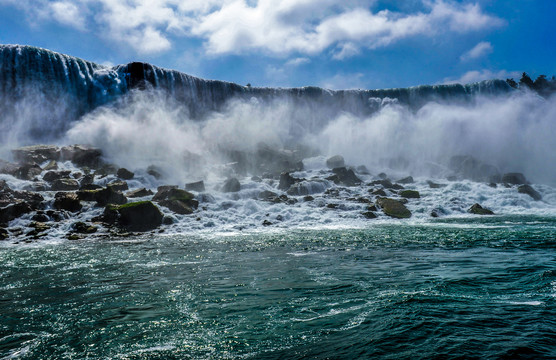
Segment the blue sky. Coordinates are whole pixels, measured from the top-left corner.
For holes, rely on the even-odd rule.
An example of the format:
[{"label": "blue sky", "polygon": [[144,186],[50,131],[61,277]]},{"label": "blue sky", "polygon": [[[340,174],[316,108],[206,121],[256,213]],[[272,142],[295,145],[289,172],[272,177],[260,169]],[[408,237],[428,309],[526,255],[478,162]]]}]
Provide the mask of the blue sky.
[{"label": "blue sky", "polygon": [[103,64],[118,64],[134,61],[146,61],[162,67],[174,69],[197,76],[259,86],[320,86],[336,89],[359,88],[384,88],[455,82],[470,82],[493,78],[519,77],[526,70],[533,78],[541,74],[556,75],[556,1],[550,0],[351,0],[71,0],[0,0],[0,43],[35,45]]}]

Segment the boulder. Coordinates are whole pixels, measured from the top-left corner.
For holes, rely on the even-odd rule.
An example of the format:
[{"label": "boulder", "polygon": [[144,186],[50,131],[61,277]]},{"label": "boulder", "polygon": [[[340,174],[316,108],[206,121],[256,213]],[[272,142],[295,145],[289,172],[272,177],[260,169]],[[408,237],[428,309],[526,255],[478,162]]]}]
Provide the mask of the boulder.
[{"label": "boulder", "polygon": [[57,146],[51,145],[36,145],[32,146],[29,146],[18,148],[11,151],[15,160],[21,163],[40,163],[44,162],[48,160],[58,160],[60,156],[60,150]]},{"label": "boulder", "polygon": [[334,175],[326,179],[330,180],[337,184],[341,184],[345,186],[356,186],[361,184],[361,180],[356,176],[353,170],[342,167],[332,169]]},{"label": "boulder", "polygon": [[174,188],[167,189],[163,189],[157,192],[152,200],[157,202],[161,205],[178,214],[186,215],[193,213],[194,209],[198,209],[198,201],[194,199],[194,195],[185,190]]},{"label": "boulder", "polygon": [[82,167],[84,166],[92,168],[98,168],[101,164],[101,158],[102,154],[101,150],[96,148],[79,145],[72,145],[60,148],[60,157],[62,161],[70,161],[76,165]]},{"label": "boulder", "polygon": [[116,174],[118,178],[125,180],[130,180],[134,178],[134,173],[130,171],[125,168],[119,168]]},{"label": "boulder", "polygon": [[110,187],[100,189],[92,190],[80,190],[76,193],[79,199],[85,201],[95,201],[97,204],[97,206],[105,206],[108,204],[114,204],[119,205],[127,203],[127,198],[119,191],[117,191]]},{"label": "boulder", "polygon": [[16,164],[12,163],[2,160],[0,160],[0,174],[8,174],[14,176],[19,168],[20,167]]},{"label": "boulder", "polygon": [[204,192],[205,190],[204,180],[203,182],[202,180],[200,181],[194,182],[185,184],[185,190],[189,191]]},{"label": "boulder", "polygon": [[58,170],[58,165],[56,161],[54,160],[52,160],[42,169],[46,171],[51,171]]},{"label": "boulder", "polygon": [[516,185],[528,184],[527,183],[527,181],[525,177],[522,173],[507,173],[502,176],[501,182],[509,184]]},{"label": "boulder", "polygon": [[3,228],[0,228],[0,241],[9,238],[9,234],[7,230]]},{"label": "boulder", "polygon": [[67,191],[78,190],[80,186],[78,181],[74,179],[58,179],[54,181],[53,182],[51,188],[54,191]]},{"label": "boulder", "polygon": [[365,212],[361,213],[365,218],[369,219],[373,219],[377,218],[377,216],[374,212],[370,211]]},{"label": "boulder", "polygon": [[365,165],[360,165],[355,168],[356,172],[363,175],[370,175],[370,172]]},{"label": "boulder", "polygon": [[55,198],[53,206],[59,210],[66,210],[72,212],[76,212],[81,210],[82,206],[78,197],[76,193],[70,192],[59,192],[55,194]]},{"label": "boulder", "polygon": [[280,190],[286,191],[287,190],[294,184],[299,180],[297,179],[292,177],[288,172],[283,172],[285,173],[281,173],[278,188]]},{"label": "boulder", "polygon": [[414,180],[412,176],[408,176],[398,180],[397,183],[402,184],[409,184],[414,183]]},{"label": "boulder", "polygon": [[344,158],[340,155],[336,155],[327,159],[326,162],[327,167],[331,169],[345,167],[345,163]]},{"label": "boulder", "polygon": [[224,184],[222,188],[222,192],[226,193],[233,192],[239,192],[241,188],[241,185],[237,178],[229,178]]},{"label": "boulder", "polygon": [[495,215],[493,214],[495,213],[490,210],[482,207],[480,204],[476,203],[475,204],[471,206],[468,210],[469,213],[479,215]]},{"label": "boulder", "polygon": [[387,198],[378,198],[375,203],[382,209],[385,214],[391,217],[398,218],[408,218],[412,215],[410,211],[399,201],[393,199]]},{"label": "boulder", "polygon": [[19,202],[12,203],[6,206],[0,208],[0,224],[6,224],[11,221],[25,214],[32,212],[33,210],[28,203],[21,201],[17,201]]},{"label": "boulder", "polygon": [[94,179],[95,175],[93,174],[85,174],[80,180],[80,187],[82,188],[87,185],[90,185],[94,183]]},{"label": "boulder", "polygon": [[135,198],[153,195],[153,192],[150,190],[145,189],[147,188],[140,188],[126,193],[125,196],[129,198]]},{"label": "boulder", "polygon": [[399,195],[405,198],[420,198],[420,194],[418,191],[412,190],[404,190],[399,192]]},{"label": "boulder", "polygon": [[72,225],[72,230],[77,233],[85,234],[89,234],[94,233],[98,230],[95,226],[87,224],[83,222],[77,222],[73,224]]},{"label": "boulder", "polygon": [[32,180],[37,176],[41,174],[42,170],[40,166],[35,163],[31,164],[26,164],[19,167],[15,173],[14,176],[19,179],[24,180]]},{"label": "boulder", "polygon": [[150,201],[143,201],[139,202],[134,202],[123,205],[110,205],[105,208],[104,218],[108,223],[117,225],[129,231],[134,231],[141,232],[153,230],[161,225],[164,217],[161,211]]},{"label": "boulder", "polygon": [[60,179],[66,179],[70,177],[71,171],[67,170],[62,171],[58,171],[50,170],[52,171],[47,171],[43,176],[43,180],[50,183]]},{"label": "boulder", "polygon": [[107,187],[109,187],[116,191],[124,191],[129,189],[127,182],[120,180],[115,180],[107,184]]},{"label": "boulder", "polygon": [[536,201],[538,201],[542,200],[542,198],[541,194],[534,189],[534,188],[529,185],[525,184],[526,185],[520,185],[518,188],[518,192],[521,193],[529,195],[532,198]]},{"label": "boulder", "polygon": [[443,188],[447,186],[446,184],[439,184],[429,180],[428,179],[427,183],[431,189],[436,189]]}]

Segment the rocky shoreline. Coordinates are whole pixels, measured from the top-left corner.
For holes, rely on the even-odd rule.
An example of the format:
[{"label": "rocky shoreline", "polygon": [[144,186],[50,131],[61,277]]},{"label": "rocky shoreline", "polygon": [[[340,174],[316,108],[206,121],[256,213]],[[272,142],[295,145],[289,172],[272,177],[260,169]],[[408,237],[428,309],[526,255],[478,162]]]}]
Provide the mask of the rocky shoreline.
[{"label": "rocky shoreline", "polygon": [[[12,150],[14,162],[0,160],[0,172],[5,180],[0,180],[0,240],[32,242],[51,234],[73,240],[91,237],[108,237],[125,236],[139,232],[162,232],[177,221],[173,214],[185,215],[200,220],[206,208],[199,205],[211,201],[211,194],[206,192],[204,180],[188,183],[181,188],[174,185],[161,185],[151,189],[134,180],[136,175],[132,171],[104,162],[101,149],[80,145],[63,146],[37,145]],[[326,169],[311,173],[311,178],[295,177],[302,170],[304,157],[312,154],[260,146],[255,154],[232,153],[226,169],[226,178],[216,191],[233,194],[241,191],[244,182],[265,183],[270,190],[259,191],[251,197],[258,202],[291,206],[315,202],[319,197],[321,207],[331,211],[340,211],[344,204],[357,204],[361,210],[356,215],[363,221],[384,216],[405,220],[413,215],[406,205],[421,198],[421,194],[411,186],[415,181],[409,174],[394,181],[383,172],[373,177],[364,166],[352,167],[346,165],[341,154],[326,159]],[[446,181],[464,178],[486,182],[492,187],[503,186],[527,195],[536,201],[542,200],[542,195],[530,185],[522,173],[499,174],[493,166],[483,164],[470,157],[452,157],[450,164],[453,173]],[[495,213],[477,203],[459,205],[471,214],[490,215]],[[164,177],[153,167],[145,170],[145,175],[164,183]],[[441,191],[447,184],[427,180],[428,187],[434,191]],[[441,207],[429,211],[430,218],[444,216]],[[278,216],[274,220],[264,219],[260,226],[271,226],[282,219]],[[9,179],[17,179],[22,185],[16,190],[8,186]],[[358,189],[354,197],[350,189]]]}]

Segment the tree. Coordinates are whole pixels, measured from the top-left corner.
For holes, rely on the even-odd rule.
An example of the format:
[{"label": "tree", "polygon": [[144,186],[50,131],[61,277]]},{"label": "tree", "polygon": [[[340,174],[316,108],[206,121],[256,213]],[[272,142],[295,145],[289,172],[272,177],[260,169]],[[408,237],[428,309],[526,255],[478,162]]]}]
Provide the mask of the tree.
[{"label": "tree", "polygon": [[511,87],[515,89],[517,89],[518,85],[516,81],[512,78],[507,78],[509,79],[506,79],[507,84]]},{"label": "tree", "polygon": [[522,76],[519,82],[520,87],[525,86],[531,89],[535,88],[534,87],[534,83],[527,73],[525,72],[523,72]]}]

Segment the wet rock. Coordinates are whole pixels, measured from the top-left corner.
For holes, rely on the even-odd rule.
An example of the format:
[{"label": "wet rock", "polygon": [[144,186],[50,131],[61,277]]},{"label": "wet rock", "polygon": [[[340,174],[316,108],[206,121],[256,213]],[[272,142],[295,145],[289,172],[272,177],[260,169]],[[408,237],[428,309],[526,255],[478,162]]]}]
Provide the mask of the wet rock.
[{"label": "wet rock", "polygon": [[36,214],[32,216],[31,220],[37,222],[42,222],[42,223],[50,221],[49,217],[45,214],[41,212],[37,212]]},{"label": "wet rock", "polygon": [[306,202],[314,201],[314,197],[309,195],[307,196],[306,196],[302,199]]},{"label": "wet rock", "polygon": [[175,188],[170,188],[157,192],[152,200],[157,202],[161,205],[167,208],[175,213],[185,215],[193,213],[194,209],[198,209],[198,201],[194,199],[194,195],[184,190],[179,189]]},{"label": "wet rock", "polygon": [[308,187],[306,183],[302,182],[301,182],[293,184],[287,191],[287,194],[291,196],[302,196],[309,195],[310,192]]},{"label": "wet rock", "polygon": [[376,206],[371,204],[372,205],[367,206],[367,211],[375,212],[379,210],[377,208]]},{"label": "wet rock", "polygon": [[388,179],[388,177],[386,173],[382,172],[377,175],[380,179],[384,180]]},{"label": "wet rock", "polygon": [[125,196],[129,198],[135,198],[153,195],[153,192],[150,190],[145,189],[147,188],[140,188],[126,193]]},{"label": "wet rock", "polygon": [[55,194],[55,198],[53,206],[59,210],[66,210],[72,212],[76,212],[81,210],[82,206],[78,197],[76,193],[70,192],[59,192]]},{"label": "wet rock", "polygon": [[115,180],[107,184],[107,187],[109,187],[116,191],[124,191],[129,189],[127,182],[119,180]]},{"label": "wet rock", "polygon": [[274,202],[274,198],[275,200],[278,196],[277,194],[271,191],[265,190],[258,194],[258,199],[260,200]]},{"label": "wet rock", "polygon": [[294,178],[287,172],[285,172],[280,174],[280,179],[278,187],[278,189],[283,190],[283,191],[287,190],[294,184],[299,180]]},{"label": "wet rock", "polygon": [[46,236],[46,231],[50,229],[50,226],[46,224],[39,222],[33,222],[28,226],[34,229],[26,233],[26,236],[34,237],[36,238]]},{"label": "wet rock", "polygon": [[158,180],[163,178],[162,171],[162,170],[157,167],[153,165],[152,165],[147,168],[147,173],[152,176],[156,179]]},{"label": "wet rock", "polygon": [[265,143],[259,143],[254,157],[256,170],[260,173],[267,172],[278,174],[284,172],[294,172],[303,170],[303,164],[301,160],[301,154],[297,151],[282,149],[276,149]]},{"label": "wet rock", "polygon": [[381,185],[383,187],[387,189],[394,189],[396,186],[388,179],[381,179],[383,180],[378,180],[374,181],[369,184],[371,186]]},{"label": "wet rock", "polygon": [[29,146],[18,148],[11,151],[15,160],[21,163],[40,163],[44,162],[48,160],[58,160],[60,156],[60,150],[57,146],[51,145],[36,145],[32,146]]},{"label": "wet rock", "polygon": [[405,198],[412,198],[412,199],[416,198],[420,198],[420,194],[418,191],[412,190],[402,190],[404,191],[400,191],[399,195]]},{"label": "wet rock", "polygon": [[332,169],[334,175],[326,179],[332,181],[336,184],[341,184],[345,186],[356,186],[361,184],[361,180],[356,176],[353,170],[342,167]]},{"label": "wet rock", "polygon": [[66,179],[58,179],[52,182],[51,189],[54,191],[67,191],[78,190],[80,186],[78,181],[74,179],[68,179],[70,178]]},{"label": "wet rock", "polygon": [[369,219],[373,219],[377,218],[377,216],[374,212],[370,211],[366,211],[366,212],[361,213],[365,218]]},{"label": "wet rock", "polygon": [[52,170],[47,172],[43,175],[43,180],[50,183],[60,179],[65,179],[69,178],[71,171],[67,170],[61,171],[56,171]]},{"label": "wet rock", "polygon": [[262,182],[262,179],[258,176],[253,176],[252,175],[251,180],[258,183]]},{"label": "wet rock", "polygon": [[102,186],[95,184],[87,184],[80,186],[80,190],[99,190],[103,188]]},{"label": "wet rock", "polygon": [[358,173],[364,175],[370,175],[370,172],[365,165],[359,165],[361,166],[357,166],[355,170]]},{"label": "wet rock", "polygon": [[377,198],[376,203],[382,210],[385,214],[391,217],[398,218],[407,218],[411,217],[411,212],[399,201],[393,199],[387,198]]},{"label": "wet rock", "polygon": [[482,207],[480,204],[476,203],[475,204],[471,206],[468,210],[469,213],[479,215],[494,215],[494,213],[490,210]]},{"label": "wet rock", "polygon": [[270,221],[265,219],[262,224],[264,226],[269,226],[273,225]]},{"label": "wet rock", "polygon": [[105,206],[108,204],[114,204],[119,205],[127,203],[127,198],[119,191],[114,190],[112,187],[106,187],[106,188],[91,190],[80,190],[76,193],[79,199],[85,201],[95,201],[97,204],[97,206]]},{"label": "wet rock", "polygon": [[105,208],[105,211],[103,216],[107,223],[116,225],[128,231],[134,231],[141,232],[153,230],[161,225],[164,216],[157,206],[150,201],[143,201],[141,202],[135,202],[122,205],[110,205]]},{"label": "wet rock", "polygon": [[529,195],[532,198],[536,201],[538,201],[542,200],[542,198],[541,194],[534,189],[534,188],[529,185],[525,184],[526,185],[520,185],[518,188],[518,192],[521,193]]},{"label": "wet rock", "polygon": [[33,211],[32,207],[28,203],[21,201],[17,201],[19,202],[12,203],[6,206],[0,208],[0,224],[6,224],[11,221]]},{"label": "wet rock", "polygon": [[72,145],[60,148],[60,157],[62,161],[70,161],[74,164],[82,167],[84,166],[92,168],[98,168],[102,163],[101,158],[102,154],[101,150],[96,148],[79,145]]},{"label": "wet rock", "polygon": [[452,157],[449,162],[449,168],[455,172],[460,178],[469,179],[475,181],[487,181],[494,177],[500,176],[498,169],[492,165],[484,163],[472,156],[466,155],[458,155]]},{"label": "wet rock", "polygon": [[204,180],[203,182],[202,180],[200,181],[194,182],[185,184],[185,189],[188,191],[204,192],[205,190]]},{"label": "wet rock", "polygon": [[427,183],[431,189],[436,189],[443,188],[447,186],[446,184],[439,184],[429,180],[428,179]]},{"label": "wet rock", "polygon": [[237,178],[231,178],[227,180],[226,181],[222,188],[222,192],[226,193],[235,192],[239,192],[241,188],[241,185]]},{"label": "wet rock", "polygon": [[85,174],[80,180],[80,187],[82,188],[85,186],[90,185],[94,183],[94,179],[95,175],[93,174]]},{"label": "wet rock", "polygon": [[84,234],[91,234],[97,232],[98,228],[92,225],[87,224],[83,222],[77,222],[71,225],[74,232]]},{"label": "wet rock", "polygon": [[33,180],[34,178],[42,173],[42,168],[38,165],[34,163],[32,164],[26,164],[18,168],[14,175],[17,178],[23,180]]},{"label": "wet rock", "polygon": [[56,161],[55,160],[51,160],[43,169],[45,171],[51,171],[58,170],[58,165]]},{"label": "wet rock", "polygon": [[23,187],[23,190],[34,192],[37,192],[46,191],[49,189],[49,185],[45,182],[41,181],[34,181],[33,183],[27,184]]},{"label": "wet rock", "polygon": [[0,241],[5,240],[9,238],[9,233],[5,228],[1,228],[0,226]]},{"label": "wet rock", "polygon": [[522,173],[507,173],[502,176],[502,180],[500,180],[504,183],[515,185],[519,185],[526,184],[528,183],[525,177]]},{"label": "wet rock", "polygon": [[337,209],[339,205],[340,204],[330,203],[326,205],[327,208],[332,209]]},{"label": "wet rock", "polygon": [[0,160],[0,174],[8,174],[14,176],[15,176],[16,173],[19,167],[19,165],[2,160]]},{"label": "wet rock", "polygon": [[125,180],[130,180],[134,178],[134,173],[130,171],[125,168],[119,168],[116,174],[118,178]]},{"label": "wet rock", "polygon": [[409,184],[414,183],[414,180],[412,176],[408,176],[398,180],[397,183],[404,184]]},{"label": "wet rock", "polygon": [[345,162],[343,156],[339,155],[336,155],[331,157],[326,160],[326,166],[331,169],[343,167],[345,167]]},{"label": "wet rock", "polygon": [[382,189],[378,189],[376,190],[372,190],[371,193],[373,195],[384,197],[388,196],[387,195],[386,192]]}]

